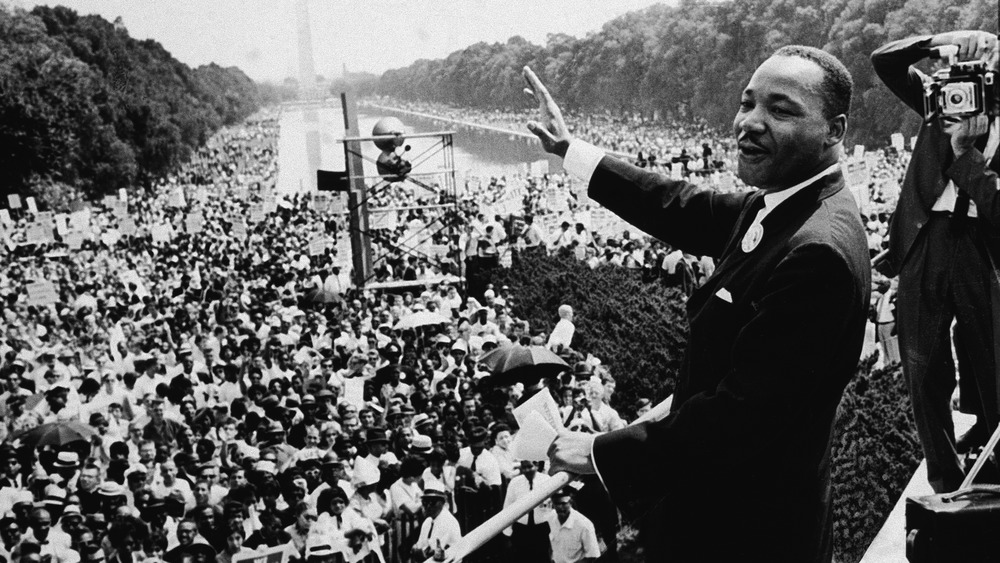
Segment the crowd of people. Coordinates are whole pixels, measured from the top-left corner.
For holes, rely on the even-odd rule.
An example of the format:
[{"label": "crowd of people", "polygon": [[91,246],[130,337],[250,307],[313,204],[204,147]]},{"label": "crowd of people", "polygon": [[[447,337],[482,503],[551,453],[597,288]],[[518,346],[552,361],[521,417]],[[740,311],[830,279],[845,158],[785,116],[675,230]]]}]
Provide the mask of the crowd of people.
[{"label": "crowd of people", "polygon": [[[510,343],[546,345],[564,355],[571,367],[556,395],[567,427],[600,432],[625,426],[613,400],[614,379],[604,364],[573,351],[573,312],[569,304],[554,312],[551,334],[515,317],[516,294],[504,285],[470,296],[453,280],[469,258],[505,260],[512,252],[568,252],[591,264],[636,268],[689,292],[714,271],[712,259],[684,254],[637,232],[591,203],[571,177],[541,170],[467,182],[455,200],[398,182],[372,200],[376,207],[455,203],[451,211],[404,210],[374,238],[376,265],[372,280],[413,282],[404,292],[374,291],[354,287],[345,215],[333,215],[308,195],[276,195],[278,114],[267,110],[238,127],[223,129],[184,167],[149,190],[135,190],[68,213],[51,213],[26,200],[11,201],[0,221],[5,245],[0,290],[4,305],[0,334],[0,558],[6,561],[231,561],[271,552],[302,561],[418,561],[440,555],[464,533],[545,479],[544,465],[516,459],[510,447],[523,386],[492,387],[479,355]],[[608,504],[593,494],[596,483],[562,492],[476,556],[488,560],[573,561],[601,556],[613,561],[617,520],[605,518]],[[696,126],[679,136],[690,148],[715,147],[716,162],[671,167],[652,147],[681,147],[660,139],[662,124],[599,116],[573,122],[579,135],[611,149],[632,152],[646,165],[720,189],[743,189],[725,167],[727,143]],[[864,206],[872,257],[880,253],[908,152],[890,149],[867,152],[869,183]],[[523,115],[453,110],[466,121],[523,124]],[[651,405],[645,401],[624,409],[639,415]],[[409,321],[430,314],[439,320],[417,326]]]},{"label": "crowd of people", "polygon": [[[277,118],[266,114],[216,135],[190,163],[148,191],[133,191],[69,213],[52,213],[22,199],[3,216],[5,251],[0,288],[5,303],[0,342],[0,434],[0,513],[3,517],[0,557],[7,561],[230,561],[268,553],[305,561],[419,560],[440,554],[460,536],[516,497],[506,483],[542,473],[535,463],[516,460],[509,449],[520,387],[491,388],[476,360],[483,352],[510,343],[547,345],[548,335],[513,317],[511,288],[499,287],[468,297],[456,283],[416,283],[408,293],[361,291],[351,282],[343,219],[317,210],[311,197],[275,195]],[[552,543],[517,543],[537,559],[597,555],[597,538],[587,518],[573,509],[570,489],[558,504],[538,510],[530,526],[552,526]],[[623,423],[608,403],[615,384],[606,370],[581,362],[560,396],[569,425],[611,429]],[[407,280],[412,263],[398,253],[382,262],[381,279]],[[566,307],[550,345],[571,354],[572,311]],[[407,326],[408,317],[437,314],[436,324]],[[422,261],[420,280],[440,273],[438,264]],[[510,546],[498,543],[484,557],[505,558]],[[380,248],[391,248],[399,240],[389,236]]]}]

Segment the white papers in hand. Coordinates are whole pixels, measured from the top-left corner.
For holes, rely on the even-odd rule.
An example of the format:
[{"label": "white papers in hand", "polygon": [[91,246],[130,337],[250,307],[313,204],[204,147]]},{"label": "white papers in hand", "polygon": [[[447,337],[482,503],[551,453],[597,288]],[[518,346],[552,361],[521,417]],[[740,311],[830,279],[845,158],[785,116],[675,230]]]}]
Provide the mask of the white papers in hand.
[{"label": "white papers in hand", "polygon": [[519,460],[540,461],[548,461],[548,449],[557,436],[557,432],[538,411],[530,411],[523,420],[519,420],[520,430],[515,434],[512,444],[512,452],[514,457]]}]

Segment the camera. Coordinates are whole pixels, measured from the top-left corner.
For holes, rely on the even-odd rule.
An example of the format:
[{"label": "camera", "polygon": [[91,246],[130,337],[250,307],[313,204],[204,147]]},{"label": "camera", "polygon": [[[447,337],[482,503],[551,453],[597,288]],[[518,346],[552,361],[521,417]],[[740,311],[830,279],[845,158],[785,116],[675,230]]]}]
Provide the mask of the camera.
[{"label": "camera", "polygon": [[946,58],[947,67],[932,74],[924,86],[924,120],[929,121],[936,117],[957,117],[961,118],[983,114],[993,118],[1000,114],[1000,105],[998,101],[997,72],[987,68],[986,61],[976,61],[958,62],[954,61],[958,48],[954,46],[947,46],[932,50],[931,58]]}]

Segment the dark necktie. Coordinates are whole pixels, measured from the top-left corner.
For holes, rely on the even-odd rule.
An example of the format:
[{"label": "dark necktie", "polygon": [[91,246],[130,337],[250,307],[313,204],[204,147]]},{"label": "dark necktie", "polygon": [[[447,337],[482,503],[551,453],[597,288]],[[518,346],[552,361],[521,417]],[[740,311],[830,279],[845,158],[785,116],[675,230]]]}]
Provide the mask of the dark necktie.
[{"label": "dark necktie", "polygon": [[[952,218],[953,225],[960,226],[967,222],[970,198],[968,193],[961,189],[956,185],[956,200]],[[989,135],[982,135],[975,143],[975,147],[988,158],[993,155],[985,155],[986,146],[988,142]]]},{"label": "dark necktie", "polygon": [[[528,525],[531,526],[535,525],[534,512],[534,507],[528,512]],[[533,480],[528,478],[529,491],[533,490]]]},{"label": "dark necktie", "polygon": [[432,535],[434,527],[434,519],[432,518],[430,522],[430,525],[428,529],[427,538],[428,542],[430,542]]},{"label": "dark necktie", "polygon": [[477,472],[476,471],[476,467],[477,457],[474,453],[470,468],[473,473]]},{"label": "dark necktie", "polygon": [[342,529],[342,517],[343,516],[340,515],[336,516],[337,522],[337,528],[338,530]]}]

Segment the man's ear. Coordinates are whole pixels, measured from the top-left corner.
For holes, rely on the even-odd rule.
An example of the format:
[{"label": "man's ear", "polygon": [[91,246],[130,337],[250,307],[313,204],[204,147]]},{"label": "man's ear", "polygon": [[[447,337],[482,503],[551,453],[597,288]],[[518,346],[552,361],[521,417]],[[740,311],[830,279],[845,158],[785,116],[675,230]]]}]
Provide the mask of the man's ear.
[{"label": "man's ear", "polygon": [[832,147],[842,142],[846,134],[847,124],[847,116],[843,114],[838,115],[829,119],[827,123],[828,127],[825,143],[827,147]]}]

